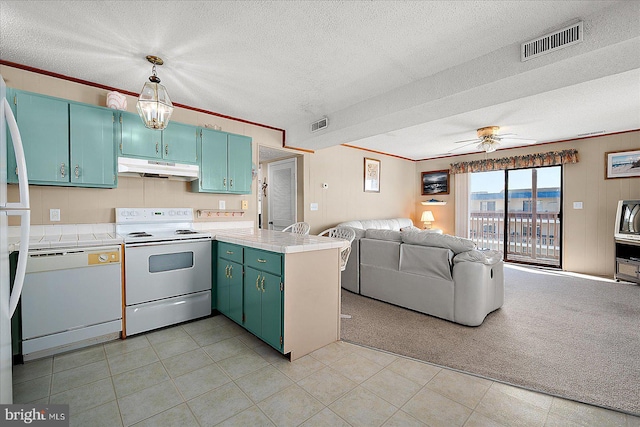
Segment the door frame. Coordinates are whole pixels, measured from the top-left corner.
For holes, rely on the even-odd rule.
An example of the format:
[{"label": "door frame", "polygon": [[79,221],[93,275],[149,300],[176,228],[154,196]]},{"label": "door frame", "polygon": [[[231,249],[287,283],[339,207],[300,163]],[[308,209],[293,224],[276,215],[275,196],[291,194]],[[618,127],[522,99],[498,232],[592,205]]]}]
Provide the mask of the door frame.
[{"label": "door frame", "polygon": [[[270,178],[272,166],[280,165],[284,163],[291,163],[293,160],[293,174],[292,178],[293,182],[292,191],[293,216],[294,220],[293,222],[297,222],[298,214],[297,204],[298,206],[297,194],[298,190],[297,185],[297,156],[285,159],[279,160],[267,163],[267,184],[271,186],[271,178]],[[271,216],[273,211],[272,206],[272,197],[267,196],[267,229],[272,229]],[[267,193],[268,195],[270,190],[267,186]]]}]

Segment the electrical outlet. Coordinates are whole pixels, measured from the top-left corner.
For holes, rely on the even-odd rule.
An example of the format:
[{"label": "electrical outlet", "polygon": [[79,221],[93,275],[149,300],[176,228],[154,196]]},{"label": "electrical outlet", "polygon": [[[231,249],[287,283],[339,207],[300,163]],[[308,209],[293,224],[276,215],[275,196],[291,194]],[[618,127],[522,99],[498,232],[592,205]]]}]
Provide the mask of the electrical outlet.
[{"label": "electrical outlet", "polygon": [[222,210],[226,209],[226,202],[223,200],[219,200],[218,205],[218,209]]},{"label": "electrical outlet", "polygon": [[61,220],[60,209],[50,209],[50,221],[54,222],[58,222]]},{"label": "electrical outlet", "polygon": [[248,209],[248,201],[246,200],[242,200],[241,203],[241,209],[244,210]]}]

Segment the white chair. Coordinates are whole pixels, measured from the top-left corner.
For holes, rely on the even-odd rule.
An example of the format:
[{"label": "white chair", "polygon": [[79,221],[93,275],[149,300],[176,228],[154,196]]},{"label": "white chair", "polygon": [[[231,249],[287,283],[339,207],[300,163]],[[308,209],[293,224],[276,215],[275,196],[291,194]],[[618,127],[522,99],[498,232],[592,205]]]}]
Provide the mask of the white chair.
[{"label": "white chair", "polygon": [[[330,228],[320,233],[319,236],[323,236],[347,240],[349,244],[341,250],[340,254],[341,258],[340,265],[340,270],[345,271],[351,250],[352,243],[356,236],[355,232],[352,228],[342,227],[336,227],[334,228]],[[341,314],[340,317],[343,318],[351,318],[351,315]]]},{"label": "white chair", "polygon": [[349,257],[351,250],[351,245],[355,237],[355,232],[353,229],[345,227],[336,227],[334,228],[330,228],[320,233],[319,236],[323,236],[347,240],[350,244],[341,250],[341,271],[345,270]]},{"label": "white chair", "polygon": [[308,235],[310,230],[310,226],[308,223],[304,222],[297,222],[288,226],[284,229],[281,231],[285,232],[289,232],[297,234],[306,235]]}]

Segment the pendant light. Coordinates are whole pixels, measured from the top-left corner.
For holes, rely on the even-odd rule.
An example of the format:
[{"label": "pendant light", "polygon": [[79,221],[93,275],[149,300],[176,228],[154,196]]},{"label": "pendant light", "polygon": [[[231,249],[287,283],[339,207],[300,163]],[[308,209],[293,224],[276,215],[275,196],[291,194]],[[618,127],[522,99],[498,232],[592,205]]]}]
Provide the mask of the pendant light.
[{"label": "pendant light", "polygon": [[149,55],[145,57],[153,65],[152,70],[152,74],[149,78],[149,82],[145,83],[140,94],[137,104],[137,110],[146,127],[155,130],[162,130],[168,125],[170,117],[173,111],[173,105],[164,86],[160,84],[161,79],[157,77],[156,70],[156,65],[163,65],[163,61],[160,57]]}]

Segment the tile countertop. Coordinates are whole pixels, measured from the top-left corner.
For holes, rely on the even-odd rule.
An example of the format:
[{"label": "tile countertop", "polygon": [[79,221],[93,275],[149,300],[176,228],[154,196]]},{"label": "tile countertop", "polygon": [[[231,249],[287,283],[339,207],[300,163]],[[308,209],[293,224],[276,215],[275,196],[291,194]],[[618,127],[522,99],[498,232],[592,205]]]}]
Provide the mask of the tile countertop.
[{"label": "tile countertop", "polygon": [[[29,250],[56,248],[91,247],[95,246],[118,245],[123,243],[123,239],[115,233],[115,229],[114,224],[107,223],[105,224],[86,224],[64,225],[32,225],[30,231]],[[8,235],[9,251],[12,252],[19,249],[20,243],[20,227],[13,227],[9,227]]]},{"label": "tile countertop", "polygon": [[208,230],[212,235],[215,240],[281,253],[294,253],[338,248],[340,249],[349,244],[346,240],[310,235],[302,235],[286,232],[248,228],[249,229],[221,230]]}]

